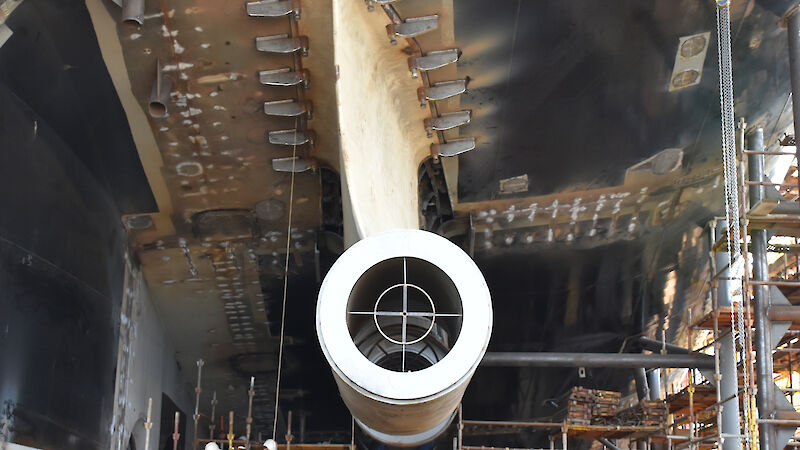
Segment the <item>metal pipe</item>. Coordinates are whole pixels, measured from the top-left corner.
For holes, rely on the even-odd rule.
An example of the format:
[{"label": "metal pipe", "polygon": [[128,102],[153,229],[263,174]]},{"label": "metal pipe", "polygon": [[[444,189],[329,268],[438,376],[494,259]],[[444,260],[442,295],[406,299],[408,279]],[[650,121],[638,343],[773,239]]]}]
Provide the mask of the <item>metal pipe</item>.
[{"label": "metal pipe", "polygon": [[172,85],[172,81],[164,74],[159,60],[157,60],[157,71],[155,81],[152,88],[148,106],[148,112],[152,118],[162,118],[168,116],[168,110],[167,106],[169,102]]},{"label": "metal pipe", "polygon": [[770,306],[768,310],[768,319],[775,321],[800,321],[800,306]]},{"label": "metal pipe", "polygon": [[176,411],[174,417],[174,430],[172,436],[173,450],[177,450],[178,445],[180,437],[179,429],[180,421],[180,412]]},{"label": "metal pipe", "polygon": [[640,337],[639,342],[643,349],[658,353],[663,349],[669,354],[689,354],[693,353],[698,354],[697,352],[693,352],[686,348],[676,345],[663,342],[645,337]]},{"label": "metal pipe", "polygon": [[636,385],[638,400],[647,400],[650,396],[650,390],[649,388],[645,369],[641,367],[634,369],[634,376]]},{"label": "metal pipe", "polygon": [[[650,394],[646,374],[646,370],[640,367],[634,369],[634,375],[637,393],[637,396],[640,401],[648,399]],[[640,440],[636,442],[636,448],[639,450],[647,450],[644,442]],[[617,448],[607,441],[610,445],[606,445],[613,450]]]},{"label": "metal pipe", "polygon": [[144,427],[146,431],[144,447],[144,450],[150,450],[150,433],[153,425],[152,420],[152,398],[148,398],[148,402],[146,418],[146,422],[144,423]]},{"label": "metal pipe", "polygon": [[[772,286],[795,287],[800,287],[800,282],[796,281],[773,281],[769,280],[765,281],[759,280],[754,280],[749,284],[756,286]],[[795,217],[795,222],[797,220]]]},{"label": "metal pipe", "polygon": [[211,413],[209,419],[209,439],[214,439],[215,421],[216,418],[215,413],[215,409],[218,402],[216,396],[216,391],[213,391],[213,396],[211,402],[211,408],[212,406]]},{"label": "metal pipe", "polygon": [[612,450],[619,450],[621,449],[607,439],[605,438],[598,438],[597,440],[606,447],[610,448]]},{"label": "metal pipe", "polygon": [[[789,57],[790,76],[792,95],[793,99],[800,98],[800,14],[797,14],[798,10],[796,6],[789,14],[786,20],[787,24],[787,30]],[[792,102],[795,135],[795,139],[798,140],[798,130],[800,130],[800,100],[796,100]],[[797,160],[800,161],[800,146],[796,146],[796,153]],[[763,146],[757,149],[751,147],[751,150],[759,151],[763,151]],[[798,96],[793,94],[798,92]]]},{"label": "metal pipe", "polygon": [[[739,421],[739,402],[737,397],[738,387],[736,348],[733,332],[718,337],[720,344],[718,348],[719,360],[719,397],[728,399],[721,403],[722,408],[721,419],[721,432],[729,434],[740,434]],[[727,250],[714,254],[716,267],[726,267],[722,272],[722,276],[717,282],[716,294],[718,307],[732,307],[729,284],[728,269],[730,265],[730,256]],[[723,450],[738,450],[742,447],[739,438],[732,438],[723,440],[722,446]],[[721,236],[727,232],[727,221],[718,221],[715,230],[715,236]]]},{"label": "metal pipe", "polygon": [[661,400],[661,369],[655,368],[647,372],[648,380],[648,385],[650,389],[650,400]]},{"label": "metal pipe", "polygon": [[492,421],[470,420],[462,420],[461,423],[465,426],[506,427],[533,428],[550,429],[563,427],[563,422],[527,422],[505,421]]},{"label": "metal pipe", "polygon": [[196,399],[195,408],[193,417],[194,423],[194,433],[193,437],[195,444],[193,445],[193,449],[197,449],[197,440],[199,439],[198,432],[198,426],[200,417],[199,410],[200,395],[202,391],[201,384],[202,368],[205,362],[201,359],[198,359],[196,363],[198,369],[197,380],[197,384],[195,389]]},{"label": "metal pipe", "polygon": [[481,362],[481,366],[488,367],[593,367],[616,368],[687,368],[714,369],[714,358],[704,354],[673,355],[622,353],[585,353],[525,352],[487,352]]},{"label": "metal pipe", "polygon": [[[251,447],[250,440],[252,429],[252,424],[253,420],[252,413],[252,407],[254,395],[254,385],[255,377],[251,376],[249,389],[248,392],[248,414],[246,420],[246,431],[245,446],[246,450],[250,450]],[[287,450],[289,444],[287,441]]]},{"label": "metal pipe", "polygon": [[393,446],[417,446],[431,441],[446,430],[456,415],[462,396],[488,345],[492,327],[492,310],[490,294],[482,274],[469,255],[443,237],[419,230],[395,230],[371,236],[360,241],[343,253],[329,271],[321,286],[317,303],[316,326],[319,343],[330,366],[342,398],[361,429],[375,439]]},{"label": "metal pipe", "polygon": [[233,443],[235,436],[234,431],[233,433],[234,417],[234,411],[230,410],[232,411],[229,411],[229,421],[227,437],[228,441],[228,445],[229,449],[233,449]]},{"label": "metal pipe", "polygon": [[[754,305],[754,342],[756,355],[757,403],[759,414],[761,419],[769,418],[775,408],[773,377],[772,347],[770,329],[770,322],[768,317],[769,299],[768,287],[764,285],[753,285]],[[767,258],[767,230],[752,229],[751,235],[753,266],[753,280],[760,281],[766,281],[769,277]],[[748,155],[748,176],[751,181],[761,181],[764,173],[764,156],[757,155]],[[764,449],[770,450],[775,449],[775,425],[768,423],[763,423],[759,428],[759,441]],[[757,128],[748,137],[750,149],[757,151],[763,150],[763,132],[762,128]],[[760,186],[751,186],[749,190],[750,205],[755,205],[764,199],[764,188]],[[796,117],[800,113],[800,109],[795,109]],[[796,102],[799,108],[800,102]]]},{"label": "metal pipe", "polygon": [[145,6],[145,0],[122,0],[122,10],[121,19],[123,24],[136,27],[139,27],[143,25]]},{"label": "metal pipe", "polygon": [[746,149],[743,153],[747,155],[752,154],[757,154],[770,155],[779,156],[788,155],[795,156],[795,152],[770,151],[762,151],[758,152],[747,150]]}]

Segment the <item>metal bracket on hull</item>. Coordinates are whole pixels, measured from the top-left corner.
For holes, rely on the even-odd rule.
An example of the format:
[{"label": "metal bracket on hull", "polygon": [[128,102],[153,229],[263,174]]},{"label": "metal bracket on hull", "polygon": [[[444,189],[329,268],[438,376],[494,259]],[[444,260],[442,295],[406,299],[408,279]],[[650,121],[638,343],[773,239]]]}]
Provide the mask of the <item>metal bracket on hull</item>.
[{"label": "metal bracket on hull", "polygon": [[310,76],[307,70],[294,71],[289,68],[283,68],[281,69],[262,71],[259,72],[259,80],[262,84],[272,86],[279,86],[288,87],[302,84],[305,89],[309,89]]},{"label": "metal bracket on hull", "polygon": [[386,30],[392,45],[396,45],[397,43],[396,37],[411,38],[420,35],[438,28],[438,15],[431,15],[429,16],[418,17],[405,19],[402,23],[394,23],[386,25]]},{"label": "metal bracket on hull", "polygon": [[408,62],[409,68],[413,77],[416,78],[419,71],[427,71],[437,69],[456,62],[460,56],[460,50],[456,49],[447,49],[449,50],[434,51],[430,52],[423,56],[409,57]]},{"label": "metal bracket on hull", "polygon": [[300,51],[303,56],[308,56],[308,38],[305,36],[290,37],[285,33],[280,35],[276,35],[260,37],[256,37],[256,46],[259,51],[270,53],[288,54]]},{"label": "metal bracket on hull", "polygon": [[294,15],[295,20],[300,20],[300,5],[298,0],[263,0],[259,1],[246,3],[247,14],[252,17],[282,17],[290,14]]},{"label": "metal bracket on hull", "polygon": [[466,91],[466,80],[462,79],[463,80],[446,81],[435,83],[428,87],[422,87],[418,89],[418,96],[421,108],[426,106],[426,101],[436,101],[446,99],[462,93]]}]

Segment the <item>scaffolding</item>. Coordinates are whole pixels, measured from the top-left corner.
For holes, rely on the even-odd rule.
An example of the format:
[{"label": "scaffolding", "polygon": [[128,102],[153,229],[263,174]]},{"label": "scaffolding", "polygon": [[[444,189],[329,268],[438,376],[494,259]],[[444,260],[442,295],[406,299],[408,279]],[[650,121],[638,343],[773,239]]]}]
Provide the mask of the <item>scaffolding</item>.
[{"label": "scaffolding", "polygon": [[[800,307],[794,305],[800,303],[800,277],[798,271],[800,248],[797,240],[800,235],[800,206],[798,202],[797,163],[791,166],[781,182],[765,181],[764,156],[795,155],[784,151],[768,151],[764,149],[763,130],[752,130],[747,138],[749,148],[745,149],[745,123],[740,121],[737,136],[739,174],[738,191],[742,212],[738,220],[742,229],[741,255],[745,268],[742,285],[744,317],[738,318],[735,307],[719,304],[724,282],[738,282],[728,277],[729,263],[720,267],[718,256],[727,246],[728,235],[724,219],[716,219],[709,224],[712,270],[712,310],[692,323],[690,330],[712,330],[711,342],[703,347],[713,348],[717,364],[713,378],[717,383],[725,374],[720,372],[718,355],[722,339],[737,334],[734,324],[740,318],[744,324],[744,351],[736,350],[737,401],[743,411],[746,401],[753,413],[749,419],[740,413],[739,428],[744,448],[782,449],[787,445],[794,447],[800,445],[800,437],[794,438],[794,429],[800,425],[800,415],[795,411],[800,404],[797,369],[799,349],[797,344],[800,333]],[[717,430],[721,429],[721,407],[728,399],[722,399],[718,388],[715,403],[700,410],[704,412],[713,410]],[[692,427],[701,427],[702,420],[693,407]],[[783,138],[780,145],[794,145],[794,139]],[[729,436],[717,431],[710,435],[717,438]],[[780,401],[781,396],[787,397],[788,402]]]}]

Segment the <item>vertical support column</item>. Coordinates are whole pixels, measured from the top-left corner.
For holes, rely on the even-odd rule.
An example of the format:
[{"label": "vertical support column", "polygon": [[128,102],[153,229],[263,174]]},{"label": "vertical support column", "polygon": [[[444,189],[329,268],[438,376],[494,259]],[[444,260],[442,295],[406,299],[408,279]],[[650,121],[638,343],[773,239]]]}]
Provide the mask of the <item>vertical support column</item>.
[{"label": "vertical support column", "polygon": [[648,400],[650,397],[650,390],[648,380],[647,381],[646,369],[642,368],[634,368],[634,374],[637,392],[638,398],[640,400]]},{"label": "vertical support column", "polygon": [[661,400],[661,376],[660,378],[661,369],[655,368],[647,372],[648,384],[650,391],[650,400]]},{"label": "vertical support column", "polygon": [[[739,416],[739,398],[735,396],[738,390],[738,379],[736,366],[737,362],[736,355],[736,345],[734,337],[735,333],[731,332],[720,339],[719,354],[720,379],[718,387],[720,391],[720,398],[731,398],[722,404],[722,426],[721,433],[727,435],[740,435]],[[715,257],[716,268],[720,271],[717,281],[717,301],[719,307],[727,307],[734,308],[730,297],[729,280],[730,255],[726,252],[716,252]],[[723,450],[739,450],[741,446],[740,438],[724,438],[722,446]],[[718,221],[714,236],[724,236],[727,232],[727,221]],[[715,242],[711,242],[712,247]]]},{"label": "vertical support column", "polygon": [[[757,402],[760,419],[769,419],[775,409],[775,401],[772,375],[773,373],[772,348],[769,318],[767,312],[769,305],[769,296],[768,285],[753,285],[754,303],[754,342],[756,354]],[[751,238],[753,265],[753,281],[766,281],[768,277],[767,250],[767,231],[754,229],[750,231]],[[759,426],[759,440],[763,450],[776,450],[775,433],[775,425],[762,422]],[[750,181],[762,181],[764,168],[764,155],[752,154],[748,156],[748,177]],[[747,136],[749,150],[764,151],[763,136],[763,131],[760,127]],[[749,198],[751,206],[757,204],[764,198],[764,186],[752,185],[749,189]]]},{"label": "vertical support column", "polygon": [[[798,93],[798,96],[792,95],[793,101],[793,111],[795,134],[795,141],[800,140],[799,134],[800,128],[800,96],[800,19],[799,8],[795,7],[789,14],[787,18],[788,42],[790,72],[791,86],[792,93]],[[796,154],[798,158],[800,162],[800,146],[796,146]]]},{"label": "vertical support column", "polygon": [[[647,380],[646,371],[644,368],[636,368],[634,371],[634,375],[638,398],[640,402],[643,400],[647,400],[650,396],[650,391]],[[639,450],[646,450],[645,442],[639,439],[636,443],[636,448]],[[609,444],[604,443],[605,447],[614,448],[607,445]]]}]

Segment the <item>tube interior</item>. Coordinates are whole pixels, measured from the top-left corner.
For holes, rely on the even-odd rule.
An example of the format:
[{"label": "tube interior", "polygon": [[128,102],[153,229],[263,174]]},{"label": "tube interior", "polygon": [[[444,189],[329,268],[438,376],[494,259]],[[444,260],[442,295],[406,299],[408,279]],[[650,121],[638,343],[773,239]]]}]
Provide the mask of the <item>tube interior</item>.
[{"label": "tube interior", "polygon": [[454,283],[441,269],[422,259],[407,257],[399,257],[382,261],[366,271],[355,284],[349,296],[346,319],[351,336],[361,352],[376,365],[392,371],[417,371],[431,366],[443,358],[452,347],[460,332],[462,320],[462,310],[461,299]]}]

